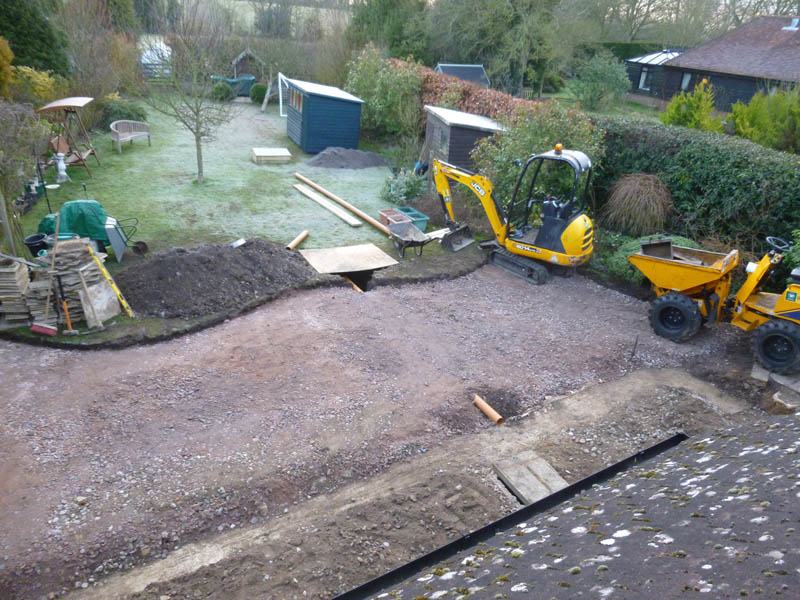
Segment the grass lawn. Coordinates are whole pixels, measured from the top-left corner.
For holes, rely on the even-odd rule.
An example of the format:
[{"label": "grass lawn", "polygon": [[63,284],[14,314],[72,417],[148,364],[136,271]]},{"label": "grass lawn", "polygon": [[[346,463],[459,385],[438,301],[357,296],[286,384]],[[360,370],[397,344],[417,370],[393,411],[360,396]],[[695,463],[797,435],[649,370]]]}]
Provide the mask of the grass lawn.
[{"label": "grass lawn", "polygon": [[[279,116],[277,106],[272,106],[263,114],[255,104],[241,103],[241,111],[232,122],[218,129],[217,139],[203,146],[205,181],[202,185],[196,183],[196,158],[193,137],[177,123],[150,110],[148,120],[151,126],[152,148],[142,139],[124,145],[121,156],[112,147],[110,133],[95,134],[92,142],[98,151],[101,167],[90,156],[91,179],[82,167],[67,168],[72,181],[49,193],[53,212],[68,200],[85,198],[81,183],[86,183],[89,197],[100,202],[110,216],[120,219],[137,216],[140,228],[133,239],[146,241],[152,251],[180,245],[185,246],[206,242],[225,242],[256,236],[286,244],[305,228],[311,235],[303,244],[304,248],[332,247],[372,242],[388,252],[394,251],[386,236],[366,223],[359,227],[351,227],[294,189],[293,184],[298,182],[292,174],[297,171],[377,218],[379,210],[390,206],[378,199],[379,191],[391,171],[384,167],[354,170],[313,168],[305,164],[311,156],[305,154],[287,137],[285,120]],[[280,165],[256,165],[250,161],[250,149],[257,146],[288,147],[293,156],[292,162]],[[26,236],[35,233],[39,221],[47,212],[47,204],[42,198],[35,208],[24,217],[22,222]],[[55,181],[55,172],[50,168],[46,174],[47,182]],[[134,262],[132,255],[126,255],[124,265]]]}]

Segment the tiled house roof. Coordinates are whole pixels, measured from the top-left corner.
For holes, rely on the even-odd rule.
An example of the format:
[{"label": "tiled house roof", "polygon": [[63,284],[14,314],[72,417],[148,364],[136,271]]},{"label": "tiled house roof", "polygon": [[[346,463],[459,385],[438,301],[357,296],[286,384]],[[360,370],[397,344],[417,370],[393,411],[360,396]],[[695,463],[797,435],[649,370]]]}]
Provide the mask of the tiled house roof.
[{"label": "tiled house roof", "polygon": [[707,592],[709,597],[796,597],[800,584],[800,422],[793,415],[721,432],[702,439],[691,439],[665,453],[534,516],[505,527],[488,539],[368,596],[381,599],[538,598],[676,598],[692,592]]},{"label": "tiled house roof", "polygon": [[792,28],[793,18],[768,16],[759,18],[720,37],[685,52],[665,63],[667,67],[681,68],[782,81],[800,81],[800,29]]}]

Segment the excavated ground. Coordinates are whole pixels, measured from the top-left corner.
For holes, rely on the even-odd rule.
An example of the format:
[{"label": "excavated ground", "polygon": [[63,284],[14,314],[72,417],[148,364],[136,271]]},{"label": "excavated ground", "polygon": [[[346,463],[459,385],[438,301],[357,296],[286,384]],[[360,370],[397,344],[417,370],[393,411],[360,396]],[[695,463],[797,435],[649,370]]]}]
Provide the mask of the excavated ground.
[{"label": "excavated ground", "polygon": [[[571,482],[679,430],[695,433],[756,417],[760,389],[749,382],[748,337],[732,328],[709,329],[681,346],[652,335],[647,319],[647,304],[577,276],[534,287],[489,265],[456,280],[379,287],[360,295],[347,288],[323,288],[292,293],[241,317],[201,332],[152,346],[98,351],[44,349],[0,341],[0,363],[14,366],[3,374],[0,442],[0,597],[181,598],[212,597],[328,598],[512,510],[516,506],[492,476],[490,464],[511,442],[533,447]],[[570,394],[636,372],[644,373],[644,384],[610,389],[570,405]],[[744,411],[734,414],[721,410],[687,372],[734,397]],[[509,418],[509,427],[495,428],[470,403],[477,391]],[[491,428],[491,441],[478,437]]]}]

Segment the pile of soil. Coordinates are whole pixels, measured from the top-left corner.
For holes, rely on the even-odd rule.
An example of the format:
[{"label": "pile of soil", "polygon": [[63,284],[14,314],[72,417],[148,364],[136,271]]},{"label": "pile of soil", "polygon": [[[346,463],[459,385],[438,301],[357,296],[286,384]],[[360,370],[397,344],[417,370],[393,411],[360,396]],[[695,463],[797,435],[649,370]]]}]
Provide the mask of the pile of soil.
[{"label": "pile of soil", "polygon": [[376,153],[338,147],[328,147],[307,162],[310,166],[326,168],[355,169],[359,169],[386,166],[390,165],[383,157]]},{"label": "pile of soil", "polygon": [[155,255],[147,261],[127,269],[115,278],[126,299],[137,313],[165,318],[195,318],[221,313],[230,313],[260,298],[271,296],[283,290],[300,286],[316,273],[301,256],[279,245],[255,237],[236,249],[227,244],[207,244],[189,249],[177,247]]}]

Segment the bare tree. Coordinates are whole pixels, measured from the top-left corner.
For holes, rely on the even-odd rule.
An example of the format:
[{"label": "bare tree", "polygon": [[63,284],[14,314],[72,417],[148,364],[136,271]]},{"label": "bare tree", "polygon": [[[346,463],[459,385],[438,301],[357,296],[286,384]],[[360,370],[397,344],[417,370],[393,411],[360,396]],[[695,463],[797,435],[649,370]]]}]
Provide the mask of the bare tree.
[{"label": "bare tree", "polygon": [[223,49],[227,31],[226,26],[214,4],[197,0],[188,0],[183,4],[181,16],[174,23],[173,32],[166,37],[166,44],[155,44],[149,50],[152,56],[156,56],[160,65],[155,76],[147,81],[147,93],[146,102],[155,110],[176,120],[193,135],[195,141],[197,164],[197,183],[203,183],[204,177],[202,143],[212,140],[219,126],[230,121],[236,112],[232,103],[214,100],[211,96],[212,74],[225,72],[227,65]]},{"label": "bare tree", "polygon": [[48,129],[41,121],[37,114],[28,106],[16,104],[0,99],[0,121],[3,125],[0,129],[0,218],[5,245],[11,254],[16,254],[22,247],[23,234],[11,202],[19,193],[25,181],[35,170],[37,154],[35,150],[47,133]]}]

